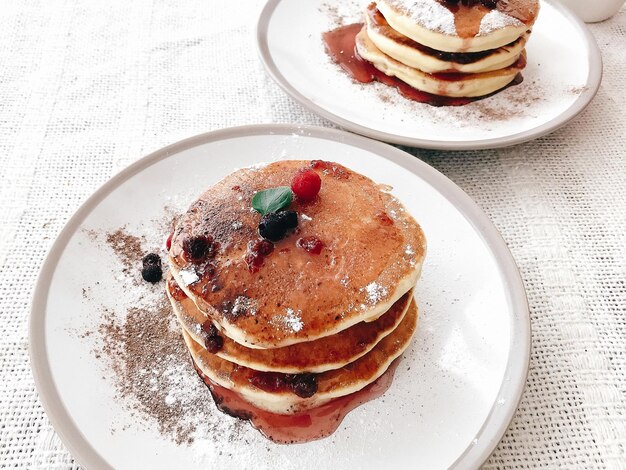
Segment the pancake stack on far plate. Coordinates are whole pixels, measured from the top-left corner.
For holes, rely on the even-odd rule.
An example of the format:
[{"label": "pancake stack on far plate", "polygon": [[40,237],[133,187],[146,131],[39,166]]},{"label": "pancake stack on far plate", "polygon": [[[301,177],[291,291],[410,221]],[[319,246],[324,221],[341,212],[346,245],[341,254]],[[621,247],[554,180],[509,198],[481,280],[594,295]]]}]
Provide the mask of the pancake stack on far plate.
[{"label": "pancake stack on far plate", "polygon": [[340,165],[321,161],[281,161],[264,166],[238,170],[208,189],[178,221],[171,240],[168,294],[196,368],[210,383],[228,389],[255,408],[280,415],[294,415],[363,389],[381,376],[409,344],[416,327],[417,310],[412,291],[419,276],[425,252],[425,238],[417,223],[388,191],[367,178]]},{"label": "pancake stack on far plate", "polygon": [[501,89],[513,81],[526,64],[525,46],[539,10],[539,0],[378,0],[367,7],[365,15],[365,25],[356,38],[356,47],[359,55],[385,74],[399,78],[416,89],[437,95],[451,97],[477,97],[487,95]]}]

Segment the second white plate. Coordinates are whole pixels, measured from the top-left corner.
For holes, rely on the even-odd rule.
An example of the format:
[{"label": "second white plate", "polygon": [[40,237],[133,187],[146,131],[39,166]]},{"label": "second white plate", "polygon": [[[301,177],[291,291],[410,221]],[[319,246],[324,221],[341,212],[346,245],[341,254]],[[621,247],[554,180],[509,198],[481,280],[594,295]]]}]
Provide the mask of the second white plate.
[{"label": "second white plate", "polygon": [[465,106],[438,108],[404,99],[396,91],[381,83],[357,84],[328,57],[321,37],[323,32],[333,29],[340,23],[362,22],[362,11],[368,2],[330,2],[326,0],[269,0],[259,19],[257,36],[261,57],[269,73],[285,91],[302,104],[322,116],[351,131],[384,141],[417,147],[453,150],[493,148],[518,144],[552,132],[579,114],[590,102],[598,90],[602,75],[601,55],[593,36],[576,16],[556,1],[544,0],[528,46],[528,67],[523,71],[524,82],[486,99]]}]

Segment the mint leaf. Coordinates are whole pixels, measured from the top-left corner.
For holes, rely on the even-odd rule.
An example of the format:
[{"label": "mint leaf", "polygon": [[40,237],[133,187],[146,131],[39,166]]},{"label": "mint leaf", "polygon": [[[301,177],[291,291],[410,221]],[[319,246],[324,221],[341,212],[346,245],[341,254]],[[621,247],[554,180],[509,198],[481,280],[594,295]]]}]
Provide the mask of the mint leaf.
[{"label": "mint leaf", "polygon": [[285,185],[281,187],[273,188],[257,192],[252,199],[252,207],[262,215],[278,211],[289,206],[292,202],[293,196],[291,189]]}]

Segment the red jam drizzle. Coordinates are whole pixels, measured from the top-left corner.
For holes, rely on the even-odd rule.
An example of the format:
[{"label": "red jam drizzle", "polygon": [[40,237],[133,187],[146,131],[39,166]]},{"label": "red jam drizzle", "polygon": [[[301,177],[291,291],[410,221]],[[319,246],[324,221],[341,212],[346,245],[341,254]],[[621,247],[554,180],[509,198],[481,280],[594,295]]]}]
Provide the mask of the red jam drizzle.
[{"label": "red jam drizzle", "polygon": [[265,258],[273,252],[274,246],[269,240],[258,239],[260,240],[253,240],[248,243],[248,249],[244,257],[246,263],[250,272],[254,273],[258,272],[261,266],[263,266]]},{"label": "red jam drizzle", "polygon": [[[312,169],[321,170],[325,174],[330,175],[338,179],[344,180],[349,179],[350,175],[350,171],[344,167],[333,162],[320,160],[312,160],[310,165]],[[350,71],[348,72],[352,75]]]},{"label": "red jam drizzle", "polygon": [[167,286],[169,290],[170,294],[175,300],[180,301],[181,301],[187,298],[187,296],[185,293],[179,286],[173,278],[172,278],[168,280]]},{"label": "red jam drizzle", "polygon": [[245,401],[240,395],[213,382],[194,364],[196,370],[210,390],[216,405],[219,410],[231,416],[250,421],[253,427],[274,442],[283,444],[302,443],[320,439],[331,435],[339,426],[347,414],[362,404],[380,397],[388,390],[392,383],[395,371],[400,361],[396,359],[384,374],[375,381],[361,390],[346,396],[337,398],[326,404],[299,414],[291,415],[281,415],[268,412],[257,408]]},{"label": "red jam drizzle", "polygon": [[316,236],[308,236],[299,238],[296,242],[296,247],[303,249],[309,253],[315,255],[319,255],[324,247],[324,243]]},{"label": "red jam drizzle", "polygon": [[[435,95],[418,90],[397,78],[389,76],[375,68],[372,64],[360,57],[356,50],[356,36],[362,28],[363,24],[358,23],[340,27],[322,34],[328,53],[335,62],[355,80],[361,83],[371,83],[375,80],[395,88],[404,97],[410,100],[438,107],[445,106],[462,106],[488,97],[502,90],[497,91],[489,95],[471,98],[458,98]],[[465,75],[457,73],[441,73],[433,75],[439,79],[451,81],[462,79]],[[522,82],[522,77],[519,73],[510,85],[516,85]],[[520,61],[525,60],[520,57]]]}]

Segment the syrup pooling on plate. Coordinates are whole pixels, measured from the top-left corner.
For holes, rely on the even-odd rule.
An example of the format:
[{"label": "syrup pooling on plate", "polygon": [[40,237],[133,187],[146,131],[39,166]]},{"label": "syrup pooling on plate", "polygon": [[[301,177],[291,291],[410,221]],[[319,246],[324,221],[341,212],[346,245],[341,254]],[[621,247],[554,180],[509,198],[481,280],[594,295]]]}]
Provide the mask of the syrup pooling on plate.
[{"label": "syrup pooling on plate", "polygon": [[[537,10],[530,11],[528,24],[500,10],[496,0],[424,0],[416,2],[407,0],[380,0],[368,5],[364,11],[365,25],[358,23],[338,28],[322,34],[328,55],[357,81],[367,83],[376,80],[395,88],[408,99],[437,106],[460,106],[491,95],[521,81],[518,75],[526,65],[525,48]],[[502,2],[515,11],[521,8],[511,7],[509,2]],[[536,0],[525,0],[529,4],[538,4]]]},{"label": "syrup pooling on plate", "polygon": [[[374,81],[379,81],[396,89],[404,97],[410,100],[435,106],[462,106],[478,100],[486,98],[491,95],[472,98],[454,98],[427,93],[412,87],[396,77],[389,76],[375,68],[372,64],[361,58],[355,48],[356,42],[356,35],[363,29],[363,24],[359,23],[340,27],[324,33],[323,37],[328,53],[335,62],[355,80],[361,83],[370,83]],[[441,77],[447,74],[439,74],[439,78],[453,80],[458,79],[458,74],[449,74],[453,77]],[[517,85],[523,81],[520,73],[510,85]]]},{"label": "syrup pooling on plate", "polygon": [[362,59],[356,51],[356,36],[363,28],[362,22],[341,27],[324,33],[323,37],[328,52],[332,59],[355,80],[362,83],[370,83],[376,80],[395,88],[404,97],[411,100],[436,106],[460,106],[470,103],[473,99],[464,98],[460,99],[438,96],[418,90],[396,78],[389,76],[375,68],[372,64]]},{"label": "syrup pooling on plate", "polygon": [[336,399],[326,404],[302,413],[291,415],[283,415],[271,413],[255,407],[246,401],[236,393],[221,386],[212,381],[194,364],[196,370],[210,390],[215,403],[219,410],[231,416],[249,421],[255,428],[272,441],[285,444],[303,443],[324,438],[332,434],[339,426],[349,412],[362,405],[383,395],[391,386],[395,372],[400,360],[396,359],[382,376],[374,382],[357,392]]}]

